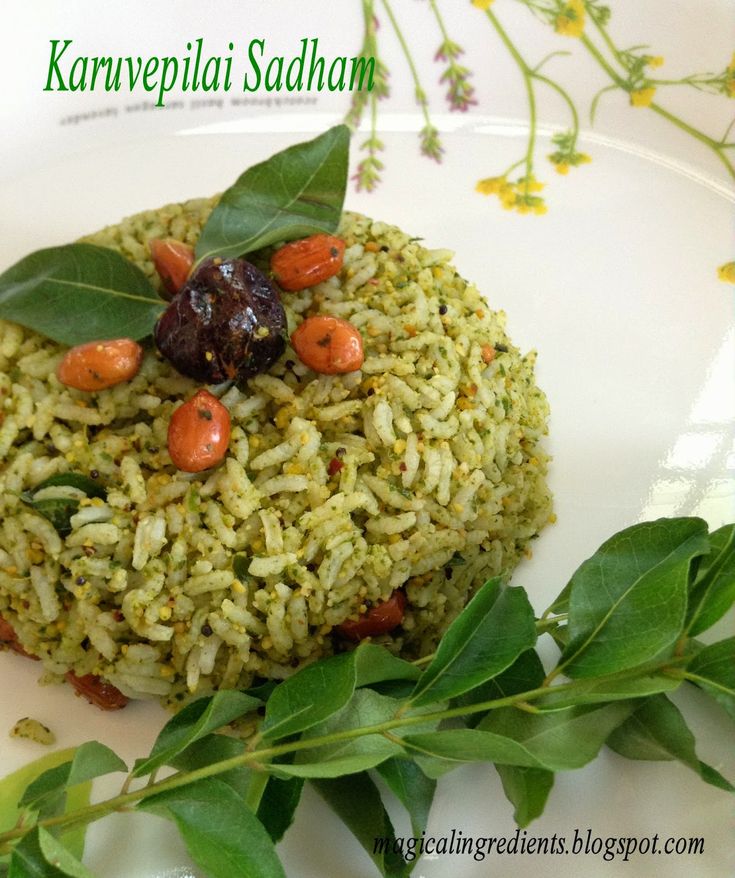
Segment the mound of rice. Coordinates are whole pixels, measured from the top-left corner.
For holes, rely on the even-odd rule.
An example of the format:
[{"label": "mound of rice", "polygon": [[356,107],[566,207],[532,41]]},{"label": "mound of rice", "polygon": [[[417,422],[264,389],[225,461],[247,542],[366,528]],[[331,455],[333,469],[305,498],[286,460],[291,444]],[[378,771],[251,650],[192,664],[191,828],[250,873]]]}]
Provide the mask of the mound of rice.
[{"label": "mound of rice", "polygon": [[[101,675],[131,697],[159,697],[173,704],[215,688],[248,686],[255,678],[284,678],[303,664],[346,646],[332,629],[402,587],[409,601],[402,627],[379,639],[410,658],[428,652],[477,586],[496,573],[507,576],[552,514],[545,478],[548,458],[539,444],[546,431],[547,402],[533,380],[534,352],[522,357],[504,333],[504,313],[494,313],[451,264],[448,250],[428,250],[395,227],[345,212],[339,233],[347,243],[341,274],[308,290],[283,295],[291,332],[304,316],[323,312],[351,320],[363,335],[366,357],[361,371],[341,376],[316,375],[303,366],[290,348],[269,372],[220,394],[234,422],[229,454],[220,468],[201,474],[180,473],[171,464],[165,445],[171,412],[196,389],[150,349],[133,381],[93,395],[60,385],[54,371],[65,348],[17,325],[0,322],[0,615],[13,626],[24,649],[41,659],[49,680],[68,672]],[[121,251],[158,283],[148,252],[148,238],[169,236],[194,243],[215,201],[197,200],[134,216],[85,240]],[[70,471],[93,477],[106,491],[106,499],[83,496],[65,539],[20,496],[52,475]],[[337,455],[344,467],[330,477],[329,464]]]}]

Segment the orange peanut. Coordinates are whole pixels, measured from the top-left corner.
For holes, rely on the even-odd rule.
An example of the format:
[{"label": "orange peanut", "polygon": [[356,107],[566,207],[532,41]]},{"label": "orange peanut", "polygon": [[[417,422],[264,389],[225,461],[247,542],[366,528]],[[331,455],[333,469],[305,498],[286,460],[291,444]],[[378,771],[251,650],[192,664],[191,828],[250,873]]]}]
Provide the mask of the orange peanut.
[{"label": "orange peanut", "polygon": [[362,338],[357,328],[343,319],[325,315],[318,315],[307,318],[299,325],[291,337],[291,342],[296,353],[303,363],[314,371],[321,374],[340,374],[358,370],[364,362],[364,356]]},{"label": "orange peanut", "polygon": [[125,707],[129,700],[120,690],[100,677],[90,674],[79,676],[70,671],[65,674],[67,680],[79,694],[92,704],[103,710],[116,710]]},{"label": "orange peanut", "polygon": [[132,379],[140,369],[143,357],[143,348],[130,338],[95,341],[79,345],[68,350],[57,367],[56,375],[61,383],[79,390],[90,392],[102,390]]},{"label": "orange peanut", "polygon": [[217,398],[207,391],[202,389],[173,413],[168,427],[168,451],[174,465],[180,470],[187,472],[198,472],[211,468],[222,461],[227,451],[231,430],[231,422],[228,410]]},{"label": "orange peanut", "polygon": [[405,612],[406,598],[404,592],[397,590],[385,601],[379,602],[356,620],[348,620],[340,624],[337,628],[340,634],[350,640],[357,641],[369,636],[374,636],[389,632],[402,623]]},{"label": "orange peanut", "polygon": [[334,236],[325,234],[316,234],[309,237],[291,242],[278,249],[271,257],[271,269],[276,281],[282,289],[289,291],[297,291],[321,282],[337,274],[342,267],[345,247],[344,241]]},{"label": "orange peanut", "polygon": [[194,251],[192,247],[174,239],[168,238],[166,239],[150,239],[149,246],[154,265],[168,295],[167,298],[173,298],[181,289],[188,278],[194,262]]}]

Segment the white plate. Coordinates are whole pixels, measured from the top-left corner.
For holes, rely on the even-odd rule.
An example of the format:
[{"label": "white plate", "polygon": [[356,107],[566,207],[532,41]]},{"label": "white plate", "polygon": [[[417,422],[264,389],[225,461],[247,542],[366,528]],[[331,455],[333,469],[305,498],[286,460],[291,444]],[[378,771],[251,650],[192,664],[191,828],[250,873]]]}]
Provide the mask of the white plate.
[{"label": "white plate", "polygon": [[[731,288],[716,280],[716,266],[731,258],[732,193],[721,184],[610,144],[583,144],[595,161],[548,188],[549,214],[543,218],[506,214],[496,203],[473,193],[474,181],[508,165],[521,149],[519,128],[489,125],[475,119],[446,136],[447,154],[442,167],[418,158],[414,134],[387,134],[387,167],[382,187],[371,195],[348,193],[347,206],[393,222],[432,245],[454,248],[460,272],[480,285],[492,307],[507,310],[510,335],[522,348],[539,350],[538,377],[551,402],[552,483],[559,521],[535,543],[535,557],[520,566],[513,582],[526,587],[538,612],[544,609],[580,563],[611,533],[637,521],[665,515],[698,514],[717,527],[735,515],[735,382],[732,369],[735,338]],[[704,855],[605,861],[599,856],[495,855],[480,863],[465,855],[422,860],[414,873],[425,878],[478,878],[482,875],[649,876],[656,863],[667,876],[731,876],[731,799],[677,764],[631,763],[608,751],[584,770],[558,776],[545,815],[526,830],[529,836],[573,835],[575,830],[600,836],[704,837]],[[283,132],[275,134],[194,134],[159,138],[71,157],[28,178],[5,185],[0,223],[0,265],[5,266],[32,249],[67,241],[137,210],[222,189],[249,165],[303,136]],[[155,705],[134,703],[118,714],[103,714],[75,697],[68,688],[36,688],[37,665],[7,653],[0,656],[0,732],[28,714],[52,726],[62,747],[96,737],[130,759],[146,752],[165,716]],[[87,860],[94,873],[110,878],[196,875],[171,827],[155,819],[125,816],[102,822],[90,831]],[[279,848],[290,876],[375,875],[369,860],[314,795],[307,793],[295,825]],[[494,769],[474,766],[456,771],[441,783],[429,830],[435,836],[459,829],[466,835],[511,836],[515,828]],[[725,715],[696,691],[675,696],[688,711],[700,741],[700,756],[733,777],[735,766]],[[0,747],[3,773],[41,754],[35,744],[5,739]]]}]

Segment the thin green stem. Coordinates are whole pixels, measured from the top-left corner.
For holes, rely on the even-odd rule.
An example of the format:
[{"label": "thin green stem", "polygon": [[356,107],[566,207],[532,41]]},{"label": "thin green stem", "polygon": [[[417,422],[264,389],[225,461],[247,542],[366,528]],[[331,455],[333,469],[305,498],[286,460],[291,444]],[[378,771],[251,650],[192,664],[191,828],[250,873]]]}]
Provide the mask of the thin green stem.
[{"label": "thin green stem", "polygon": [[404,55],[408,64],[415,88],[416,97],[420,104],[426,125],[431,126],[431,120],[428,112],[428,108],[425,93],[422,87],[416,66],[408,44],[396,19],[391,6],[389,0],[382,0],[383,5],[392,27],[401,46]]},{"label": "thin green stem", "polygon": [[666,119],[683,131],[694,137],[712,150],[726,168],[730,176],[735,180],[735,166],[722,151],[725,147],[707,135],[694,128],[679,117],[670,112],[656,103],[652,103],[649,108],[658,115]]},{"label": "thin green stem", "polygon": [[610,78],[614,81],[617,86],[627,92],[628,88],[626,80],[619,76],[612,66],[607,61],[599,50],[586,34],[582,34],[581,41],[584,46],[603,68]]},{"label": "thin green stem", "polygon": [[559,626],[561,623],[566,622],[568,618],[568,614],[561,614],[551,617],[543,617],[535,621],[536,629],[539,635]]},{"label": "thin green stem", "polygon": [[[551,688],[545,685],[525,692],[473,704],[433,712],[399,716],[384,722],[320,736],[267,746],[259,750],[247,751],[234,757],[188,772],[180,772],[155,783],[80,809],[75,812],[44,819],[36,824],[48,828],[68,828],[93,822],[112,812],[121,810],[151,796],[176,789],[237,768],[250,765],[266,766],[278,756],[339,743],[368,735],[384,734],[396,729],[424,723],[434,723],[506,707],[517,706],[549,695],[563,692],[574,694],[575,690],[586,687],[587,680],[559,684]],[[599,682],[612,682],[663,671],[690,658],[685,656],[678,659],[671,659],[600,677]],[[29,828],[18,828],[0,834],[0,852],[8,850],[8,846],[26,833]],[[252,789],[252,802],[259,801],[257,793],[260,782]],[[257,774],[267,779],[267,769]],[[697,679],[694,674],[686,676]]]},{"label": "thin green stem", "polygon": [[535,146],[537,117],[536,102],[533,84],[533,72],[527,63],[520,54],[514,44],[496,16],[491,10],[487,9],[485,13],[500,38],[513,58],[522,73],[529,106],[529,134],[527,148],[524,160],[526,170],[525,175],[525,194],[528,195],[533,166],[533,158]]},{"label": "thin green stem", "polygon": [[579,119],[577,110],[569,94],[564,88],[554,81],[545,76],[535,72],[533,75],[536,80],[544,83],[557,92],[565,101],[571,113],[574,137],[574,142],[576,143],[579,131]]},{"label": "thin green stem", "polygon": [[[597,18],[596,16],[592,15],[590,17],[594,25],[611,53],[620,65],[625,68],[625,65],[622,60],[622,55],[612,40],[607,30]],[[583,39],[587,39],[586,35],[584,35]]]},{"label": "thin green stem", "polygon": [[431,653],[410,662],[415,666],[420,667],[431,662],[435,658],[436,653]]},{"label": "thin green stem", "polygon": [[429,0],[429,5],[434,15],[443,38],[443,39],[449,43],[450,39],[442,17],[436,4],[435,0]]},{"label": "thin green stem", "polygon": [[717,690],[729,696],[733,695],[733,690],[712,680],[707,679],[693,673],[685,671],[682,675],[683,679],[696,684],[704,684],[709,687]]}]

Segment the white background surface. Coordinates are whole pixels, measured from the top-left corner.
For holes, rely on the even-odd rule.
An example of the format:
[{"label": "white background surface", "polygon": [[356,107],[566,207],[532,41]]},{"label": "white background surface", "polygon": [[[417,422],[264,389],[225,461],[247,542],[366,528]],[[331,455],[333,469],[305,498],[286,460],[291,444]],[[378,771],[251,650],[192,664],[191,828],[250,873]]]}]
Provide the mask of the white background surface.
[{"label": "white background surface", "polygon": [[[515,216],[473,193],[474,180],[500,171],[523,150],[523,131],[506,121],[526,119],[522,82],[480,14],[463,2],[440,2],[451,34],[466,47],[479,102],[470,115],[437,115],[439,127],[451,129],[442,167],[417,157],[416,116],[407,71],[384,21],[379,34],[392,73],[383,185],[373,196],[348,194],[348,206],[394,222],[435,245],[454,248],[461,272],[479,284],[493,306],[508,311],[510,335],[521,347],[539,349],[538,376],[551,401],[552,480],[559,522],[536,543],[534,560],[521,566],[513,582],[526,587],[540,612],[580,562],[617,528],[659,515],[701,514],[715,527],[735,516],[735,477],[732,289],[715,280],[715,266],[732,258],[732,191],[718,163],[698,144],[616,94],[603,100],[595,134],[582,145],[595,161],[563,179],[539,162],[538,176],[548,181],[549,214],[543,218]],[[3,267],[33,248],[66,241],[138,209],[223,188],[250,163],[337,120],[348,104],[346,95],[321,94],[316,105],[233,108],[126,112],[140,97],[44,94],[49,38],[74,38],[76,49],[92,54],[161,54],[181,52],[186,41],[203,35],[209,47],[265,36],[270,50],[293,54],[303,36],[318,36],[325,55],[356,53],[362,35],[357,2],[130,2],[116,6],[87,2],[12,3],[0,58],[2,146],[0,207],[0,263]],[[722,878],[733,875],[732,800],[678,765],[630,763],[607,751],[583,771],[558,776],[545,816],[527,830],[535,836],[591,830],[596,835],[704,836],[706,856],[605,862],[598,857],[496,857],[479,864],[464,856],[421,861],[416,876],[605,876],[692,875]],[[63,689],[37,689],[37,666],[5,653],[0,656],[0,732],[28,713],[52,725],[62,747],[96,737],[131,757],[142,754],[164,719],[155,706],[137,704],[116,715],[100,714]],[[720,68],[730,59],[733,15],[729,2],[615,1],[612,30],[622,45],[646,42],[667,58],[666,75]],[[88,865],[104,878],[193,874],[172,828],[152,818],[123,817],[103,822],[90,835]],[[313,795],[306,795],[298,820],[280,848],[290,877],[376,875],[370,863]],[[511,835],[515,826],[494,769],[472,766],[443,780],[430,825],[432,833]],[[723,714],[695,691],[679,698],[701,741],[699,756],[734,777],[732,736]],[[395,0],[396,12],[408,29],[435,111],[443,114],[437,68],[428,68],[438,41],[424,2]],[[531,61],[554,49],[578,47],[553,36],[514,3],[498,0],[495,7]],[[734,104],[681,88],[665,101],[717,135],[725,128]],[[553,68],[583,106],[605,80],[577,54]],[[39,754],[33,744],[0,741],[0,770],[9,770]],[[546,94],[540,108],[544,123],[563,121],[562,108]],[[116,117],[61,124],[67,118],[112,107],[119,109]],[[594,142],[602,136],[616,140],[611,146]]]}]

